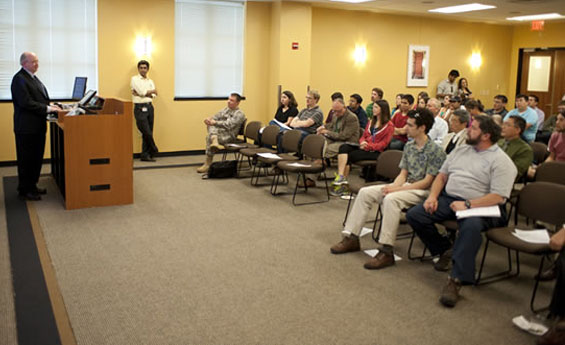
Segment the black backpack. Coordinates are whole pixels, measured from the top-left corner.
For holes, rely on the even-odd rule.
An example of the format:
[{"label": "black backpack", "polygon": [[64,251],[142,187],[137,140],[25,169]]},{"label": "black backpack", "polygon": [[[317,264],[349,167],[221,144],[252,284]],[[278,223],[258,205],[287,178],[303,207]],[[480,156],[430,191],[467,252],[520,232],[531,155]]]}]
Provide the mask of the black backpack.
[{"label": "black backpack", "polygon": [[238,160],[226,160],[222,161],[214,162],[211,164],[207,174],[202,176],[203,179],[226,178],[231,178],[237,176],[237,170]]}]

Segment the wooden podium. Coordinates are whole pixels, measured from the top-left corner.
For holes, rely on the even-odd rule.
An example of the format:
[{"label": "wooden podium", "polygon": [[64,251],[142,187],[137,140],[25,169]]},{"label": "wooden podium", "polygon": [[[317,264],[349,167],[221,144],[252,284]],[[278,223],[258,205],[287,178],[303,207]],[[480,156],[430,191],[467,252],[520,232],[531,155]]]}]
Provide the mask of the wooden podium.
[{"label": "wooden podium", "polygon": [[52,173],[65,200],[66,210],[90,207],[129,204],[133,203],[133,152],[132,129],[132,102],[118,99],[106,98],[103,109],[92,115],[65,116],[61,112],[57,121],[50,123],[51,147],[51,158]]}]

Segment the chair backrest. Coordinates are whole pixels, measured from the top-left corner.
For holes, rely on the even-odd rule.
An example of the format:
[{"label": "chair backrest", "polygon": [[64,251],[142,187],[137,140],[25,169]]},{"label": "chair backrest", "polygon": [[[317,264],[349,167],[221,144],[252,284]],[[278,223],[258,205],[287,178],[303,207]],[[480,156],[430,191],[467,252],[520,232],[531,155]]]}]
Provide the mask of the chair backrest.
[{"label": "chair backrest", "polygon": [[397,150],[386,150],[379,154],[377,161],[376,174],[391,180],[395,179],[399,174],[401,170],[399,167],[400,162],[402,158],[403,151]]},{"label": "chair backrest", "polygon": [[299,145],[302,133],[300,130],[288,130],[283,133],[282,144],[283,149],[287,152],[298,152],[300,148]]},{"label": "chair backrest", "polygon": [[276,125],[269,125],[263,130],[261,138],[261,144],[265,145],[276,146],[277,144],[277,137],[280,132],[280,127]]},{"label": "chair backrest", "polygon": [[552,161],[550,162],[546,162],[540,165],[536,170],[535,180],[542,182],[549,182],[558,184],[565,185],[565,162]]},{"label": "chair backrest", "polygon": [[245,136],[245,130],[247,122],[247,118],[246,117],[241,125],[240,129],[238,133],[238,136]]},{"label": "chair backrest", "polygon": [[315,134],[309,134],[304,140],[302,146],[302,154],[308,157],[315,159],[323,159],[323,151],[326,140],[323,136]]},{"label": "chair backrest", "polygon": [[530,145],[532,148],[534,156],[534,163],[539,164],[541,164],[546,158],[548,154],[548,148],[546,144],[539,142],[531,142]]},{"label": "chair backrest", "polygon": [[565,185],[561,185],[547,182],[535,182],[527,184],[520,192],[517,207],[518,213],[528,218],[552,224],[560,227],[565,221],[565,212],[563,212],[563,205],[565,205]]},{"label": "chair backrest", "polygon": [[253,140],[258,141],[259,135],[259,129],[260,129],[262,125],[260,121],[251,121],[247,126],[245,130],[245,137],[250,139]]}]

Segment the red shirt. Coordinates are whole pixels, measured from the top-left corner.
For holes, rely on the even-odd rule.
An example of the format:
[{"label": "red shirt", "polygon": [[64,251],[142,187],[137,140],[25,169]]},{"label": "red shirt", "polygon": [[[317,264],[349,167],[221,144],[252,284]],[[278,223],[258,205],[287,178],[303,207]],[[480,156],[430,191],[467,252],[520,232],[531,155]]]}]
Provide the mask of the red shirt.
[{"label": "red shirt", "polygon": [[[407,115],[403,115],[402,112],[398,111],[392,118],[391,121],[393,124],[395,128],[402,128],[406,125],[408,117]],[[393,138],[394,138],[401,141],[406,142],[408,141],[408,138],[406,134],[402,135],[394,135]]]},{"label": "red shirt", "polygon": [[384,126],[378,130],[374,129],[374,136],[371,132],[371,122],[369,121],[362,136],[359,141],[360,144],[365,140],[368,144],[364,151],[377,151],[381,152],[385,150],[388,146],[392,138],[394,130],[394,125],[390,121]]},{"label": "red shirt", "polygon": [[551,136],[549,141],[548,148],[549,152],[551,152],[555,154],[555,160],[558,161],[565,161],[565,133],[559,132],[554,132]]}]

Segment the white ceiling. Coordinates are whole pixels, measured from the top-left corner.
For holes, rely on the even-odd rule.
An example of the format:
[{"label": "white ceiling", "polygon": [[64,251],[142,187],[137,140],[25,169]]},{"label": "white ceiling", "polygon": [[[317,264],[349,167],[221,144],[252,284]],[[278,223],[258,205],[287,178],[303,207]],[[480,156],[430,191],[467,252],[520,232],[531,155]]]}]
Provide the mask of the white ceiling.
[{"label": "white ceiling", "polygon": [[[536,14],[551,13],[555,12],[565,15],[565,0],[374,0],[366,3],[354,4],[335,2],[328,0],[292,0],[299,2],[306,2],[311,3],[315,6],[341,9],[371,11],[371,12],[403,14],[434,17],[448,19],[453,19],[477,22],[504,24],[516,24],[517,22],[505,20],[507,17]],[[428,10],[436,8],[470,3],[474,2],[497,6],[495,9],[486,10],[455,14],[443,14],[429,13]]]}]

